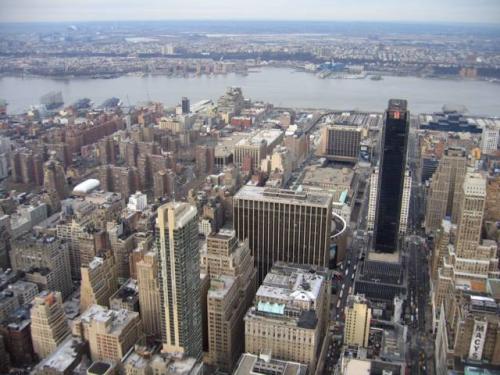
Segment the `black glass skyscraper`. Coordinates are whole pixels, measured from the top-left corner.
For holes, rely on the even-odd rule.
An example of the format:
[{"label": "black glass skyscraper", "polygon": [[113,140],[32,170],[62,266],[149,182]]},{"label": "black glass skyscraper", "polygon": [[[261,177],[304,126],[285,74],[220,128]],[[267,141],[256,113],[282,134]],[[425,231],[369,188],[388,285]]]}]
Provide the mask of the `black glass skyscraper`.
[{"label": "black glass skyscraper", "polygon": [[400,221],[406,160],[407,144],[409,129],[409,113],[406,100],[391,99],[385,114],[385,124],[382,132],[381,143],[376,216],[374,232],[374,250],[387,253],[392,253],[396,251],[398,247],[398,236]]}]

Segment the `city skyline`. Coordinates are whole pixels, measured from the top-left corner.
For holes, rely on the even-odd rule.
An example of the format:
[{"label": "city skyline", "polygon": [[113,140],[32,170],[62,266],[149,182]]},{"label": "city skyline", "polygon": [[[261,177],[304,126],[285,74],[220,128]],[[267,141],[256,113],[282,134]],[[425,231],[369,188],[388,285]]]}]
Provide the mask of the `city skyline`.
[{"label": "city skyline", "polygon": [[151,0],[0,0],[0,347],[0,373],[22,375],[116,374],[137,375],[344,375],[377,374],[407,375],[496,374],[500,366],[500,23],[500,0],[376,0],[272,0],[237,1]]},{"label": "city skyline", "polygon": [[365,21],[386,22],[461,23],[499,24],[500,3],[493,0],[483,0],[477,1],[461,0],[457,1],[443,0],[436,2],[425,0],[419,2],[384,0],[375,3],[367,0],[358,0],[354,2],[343,0],[328,1],[322,0],[305,1],[301,0],[276,0],[272,2],[257,0],[251,3],[217,0],[204,4],[192,0],[182,1],[174,0],[166,3],[158,0],[150,0],[147,5],[131,0],[120,1],[114,0],[99,1],[95,0],[85,1],[79,0],[68,2],[60,0],[42,0],[38,1],[26,0],[4,0],[1,5],[0,23],[7,22],[61,22],[100,21],[195,20],[263,20],[317,21]]}]

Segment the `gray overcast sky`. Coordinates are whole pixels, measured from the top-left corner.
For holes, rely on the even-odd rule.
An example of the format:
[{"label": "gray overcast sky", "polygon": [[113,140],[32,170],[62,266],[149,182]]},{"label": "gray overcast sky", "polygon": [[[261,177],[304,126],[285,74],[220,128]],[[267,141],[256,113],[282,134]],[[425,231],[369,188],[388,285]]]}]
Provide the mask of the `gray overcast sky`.
[{"label": "gray overcast sky", "polygon": [[457,22],[491,23],[500,24],[500,0],[0,0],[0,22],[65,21],[134,20],[166,20],[199,19],[234,20],[238,19],[287,20],[355,20],[372,21]]}]

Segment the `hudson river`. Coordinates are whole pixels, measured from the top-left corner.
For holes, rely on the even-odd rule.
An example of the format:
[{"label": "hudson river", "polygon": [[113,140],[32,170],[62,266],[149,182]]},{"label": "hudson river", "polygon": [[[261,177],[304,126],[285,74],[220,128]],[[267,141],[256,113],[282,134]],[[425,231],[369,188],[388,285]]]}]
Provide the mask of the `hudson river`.
[{"label": "hudson river", "polygon": [[375,81],[368,79],[321,79],[310,73],[298,72],[285,68],[266,68],[245,76],[233,74],[208,77],[127,76],[111,79],[84,79],[74,78],[63,80],[57,79],[29,77],[0,77],[0,98],[8,100],[10,113],[19,113],[33,104],[38,104],[41,96],[51,91],[61,91],[66,104],[70,104],[81,98],[89,97],[96,105],[113,96],[119,97],[125,105],[150,100],[159,101],[170,107],[178,103],[183,95],[189,97],[192,103],[204,99],[217,99],[228,86],[242,86],[244,96],[253,100],[263,100],[278,106],[351,110],[384,111],[389,98],[408,98],[410,110],[415,113],[439,111],[444,104],[459,105],[466,106],[470,114],[500,116],[500,84],[482,81],[462,80],[426,79],[411,77],[398,77],[384,76],[383,80]]}]

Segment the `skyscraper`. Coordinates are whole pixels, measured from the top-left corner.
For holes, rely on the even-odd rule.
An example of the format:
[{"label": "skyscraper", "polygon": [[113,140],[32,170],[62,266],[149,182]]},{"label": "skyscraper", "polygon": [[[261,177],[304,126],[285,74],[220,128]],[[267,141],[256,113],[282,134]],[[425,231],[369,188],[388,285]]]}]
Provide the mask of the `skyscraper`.
[{"label": "skyscraper", "polygon": [[49,161],[46,162],[43,169],[44,173],[44,189],[46,190],[48,197],[50,206],[53,212],[56,212],[60,207],[60,201],[64,199],[68,196],[68,187],[63,165],[55,158],[55,152],[52,152]]},{"label": "skyscraper", "polygon": [[245,186],[234,196],[233,215],[234,228],[239,239],[243,240],[248,238],[257,269],[260,284],[275,261],[279,261],[328,267],[330,255],[329,251],[330,243],[332,212],[332,195],[325,193],[297,192],[290,190]]},{"label": "skyscraper", "polygon": [[[401,210],[399,229],[400,235],[404,235],[407,231],[410,200],[412,183],[412,176],[409,170],[405,171],[403,192]],[[377,210],[377,205],[378,179],[379,172],[377,166],[372,173],[370,179],[370,188],[368,212],[367,225],[367,230],[374,230],[375,218]]]},{"label": "skyscraper", "polygon": [[44,358],[56,350],[57,346],[70,334],[70,329],[63,310],[61,292],[52,292],[44,291],[34,299],[33,307],[31,309],[31,331],[33,346],[34,350],[40,358]]},{"label": "skyscraper", "polygon": [[161,330],[164,352],[181,354],[197,358],[201,358],[202,350],[202,326],[200,300],[200,258],[198,240],[198,225],[196,208],[186,203],[176,202],[171,202],[159,207],[156,228],[156,244],[158,253],[161,306]]},{"label": "skyscraper", "polygon": [[382,132],[380,151],[380,163],[378,184],[377,207],[374,234],[374,250],[386,253],[394,253],[398,247],[399,228],[404,185],[404,179],[406,163],[406,157],[410,115],[407,106],[407,100],[391,99],[385,114],[385,125]]},{"label": "skyscraper", "polygon": [[243,318],[247,310],[251,306],[256,289],[256,271],[247,241],[238,241],[234,231],[223,230],[208,236],[206,245],[201,252],[201,267],[202,275],[207,275],[210,280],[209,290],[203,294],[206,300],[207,310],[208,361],[223,371],[231,372],[243,349],[244,344],[241,338],[244,334]]},{"label": "skyscraper", "polygon": [[160,338],[160,312],[161,308],[160,301],[160,290],[157,277],[158,271],[158,263],[156,254],[153,252],[149,252],[144,255],[143,259],[136,264],[138,286],[139,290],[139,302],[141,318],[143,322],[144,329],[146,334]]},{"label": "skyscraper", "polygon": [[451,223],[456,223],[459,215],[458,209],[460,200],[461,189],[467,166],[467,162],[465,150],[461,148],[447,148],[440,162],[436,171],[433,175],[428,196],[425,221],[425,227],[427,233],[437,230],[440,226],[442,221],[447,216],[451,217]]},{"label": "skyscraper", "polygon": [[190,112],[190,102],[188,98],[186,97],[182,97],[181,107],[182,111],[182,114],[189,114]]},{"label": "skyscraper", "polygon": [[465,177],[463,184],[463,191],[459,209],[458,230],[456,241],[456,252],[458,257],[469,258],[473,258],[477,255],[477,247],[481,241],[481,231],[484,212],[486,201],[486,180],[484,176],[478,173],[468,173]]}]

